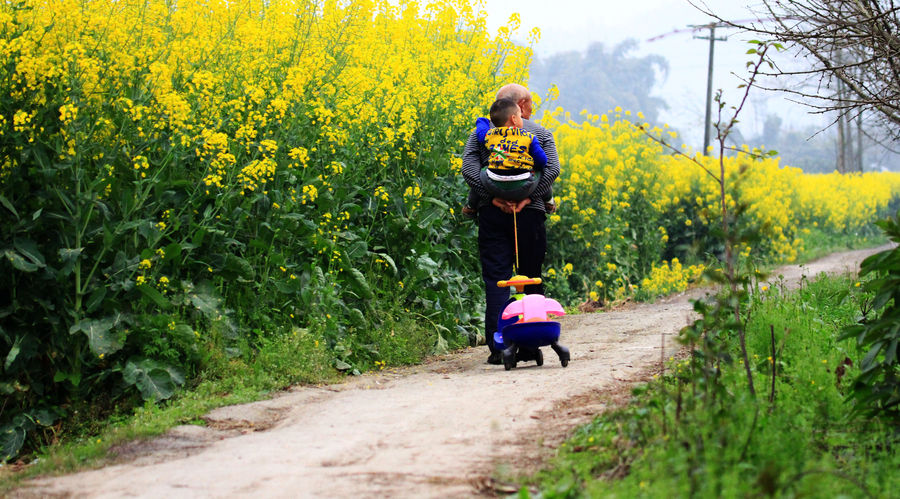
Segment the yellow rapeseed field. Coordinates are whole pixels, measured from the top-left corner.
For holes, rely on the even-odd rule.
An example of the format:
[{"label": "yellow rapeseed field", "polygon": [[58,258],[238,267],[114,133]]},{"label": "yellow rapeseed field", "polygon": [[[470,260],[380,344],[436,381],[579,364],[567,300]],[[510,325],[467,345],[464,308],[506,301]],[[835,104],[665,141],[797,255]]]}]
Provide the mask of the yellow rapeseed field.
[{"label": "yellow rapeseed field", "polygon": [[[544,124],[554,129],[563,167],[556,190],[561,209],[550,217],[553,245],[550,280],[564,290],[588,299],[621,299],[642,288],[649,295],[680,290],[698,273],[696,268],[682,268],[675,257],[686,253],[678,247],[694,246],[693,257],[718,250],[709,232],[721,224],[721,203],[718,180],[711,175],[719,172],[719,158],[695,153],[677,142],[678,136],[666,126],[654,127],[642,121],[644,116],[617,108],[601,116],[585,114],[581,124],[565,119],[565,111],[560,108],[542,118]],[[740,256],[779,262],[793,262],[804,247],[804,237],[814,228],[837,234],[852,234],[871,228],[872,222],[896,209],[900,190],[900,173],[828,174],[804,174],[801,170],[780,164],[780,159],[746,146],[724,157],[727,208],[730,213],[740,212],[735,229],[754,232],[759,238],[755,245],[741,244]]]}]

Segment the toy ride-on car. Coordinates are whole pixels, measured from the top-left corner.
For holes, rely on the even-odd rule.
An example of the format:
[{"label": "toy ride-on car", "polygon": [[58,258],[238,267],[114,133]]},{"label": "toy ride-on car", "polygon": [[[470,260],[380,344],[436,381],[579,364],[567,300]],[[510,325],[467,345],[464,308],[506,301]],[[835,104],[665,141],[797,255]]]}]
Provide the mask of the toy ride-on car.
[{"label": "toy ride-on car", "polygon": [[547,320],[549,315],[565,315],[563,308],[557,301],[537,294],[524,295],[524,286],[541,283],[541,279],[515,275],[511,280],[497,282],[499,287],[512,287],[516,292],[506,305],[498,321],[498,329],[494,336],[495,345],[502,351],[503,364],[507,371],[517,366],[516,362],[534,360],[538,366],[543,365],[543,355],[539,347],[549,345],[557,354],[562,366],[566,367],[570,359],[569,349],[558,343],[561,328],[559,322]]}]

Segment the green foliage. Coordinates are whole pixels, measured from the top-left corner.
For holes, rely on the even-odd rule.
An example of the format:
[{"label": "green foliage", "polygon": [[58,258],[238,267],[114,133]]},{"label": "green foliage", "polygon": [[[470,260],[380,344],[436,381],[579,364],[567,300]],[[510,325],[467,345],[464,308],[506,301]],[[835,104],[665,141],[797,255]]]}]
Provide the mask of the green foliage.
[{"label": "green foliage", "polygon": [[[894,247],[871,256],[862,262],[860,275],[873,277],[865,283],[865,289],[872,293],[872,299],[862,307],[862,313],[856,324],[847,327],[842,337],[854,339],[859,350],[865,354],[859,366],[860,372],[852,386],[852,398],[858,411],[886,417],[896,425],[900,425],[900,340],[900,249]],[[891,218],[876,223],[894,243],[900,242],[900,213]]]},{"label": "green foliage", "polygon": [[[867,296],[845,278],[820,278],[793,292],[781,285],[757,289],[750,299],[751,315],[747,328],[751,370],[761,393],[759,398],[750,395],[742,361],[720,364],[719,378],[723,396],[712,401],[692,359],[670,359],[662,376],[635,391],[630,406],[601,416],[575,433],[560,449],[551,469],[537,474],[542,497],[707,497],[823,495],[853,497],[890,496],[900,485],[897,434],[877,421],[868,420],[849,410],[843,400],[859,360],[852,341],[839,339],[843,325],[851,321]],[[738,358],[739,346],[734,338],[725,353]]]}]

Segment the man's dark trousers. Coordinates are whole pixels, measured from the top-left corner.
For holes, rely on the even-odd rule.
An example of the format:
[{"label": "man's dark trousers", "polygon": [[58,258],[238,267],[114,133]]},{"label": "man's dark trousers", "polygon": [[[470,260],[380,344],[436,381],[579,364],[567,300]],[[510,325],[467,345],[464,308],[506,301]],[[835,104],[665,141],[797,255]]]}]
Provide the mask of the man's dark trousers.
[{"label": "man's dark trousers", "polygon": [[[496,330],[499,316],[509,298],[509,288],[501,288],[496,285],[499,280],[507,280],[513,276],[513,267],[516,262],[513,214],[504,213],[494,204],[480,207],[478,214],[479,231],[478,236],[479,251],[483,277],[486,289],[485,329],[486,341],[492,354],[495,350],[493,334]],[[533,278],[541,277],[541,271],[546,251],[545,213],[538,209],[529,209],[527,207],[515,215],[515,225],[518,238],[518,261],[517,274]],[[543,285],[526,286],[525,294],[543,294]]]}]

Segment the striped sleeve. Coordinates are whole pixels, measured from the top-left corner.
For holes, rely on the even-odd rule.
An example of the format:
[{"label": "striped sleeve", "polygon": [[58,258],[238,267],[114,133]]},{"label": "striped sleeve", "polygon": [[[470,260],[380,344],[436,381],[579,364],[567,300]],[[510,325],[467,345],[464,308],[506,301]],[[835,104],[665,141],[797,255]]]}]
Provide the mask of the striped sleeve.
[{"label": "striped sleeve", "polygon": [[552,132],[530,121],[525,120],[523,128],[536,136],[547,157],[547,163],[537,187],[531,196],[532,201],[527,208],[532,208],[545,210],[544,200],[552,191],[552,185],[560,173],[560,164],[554,138]]}]

